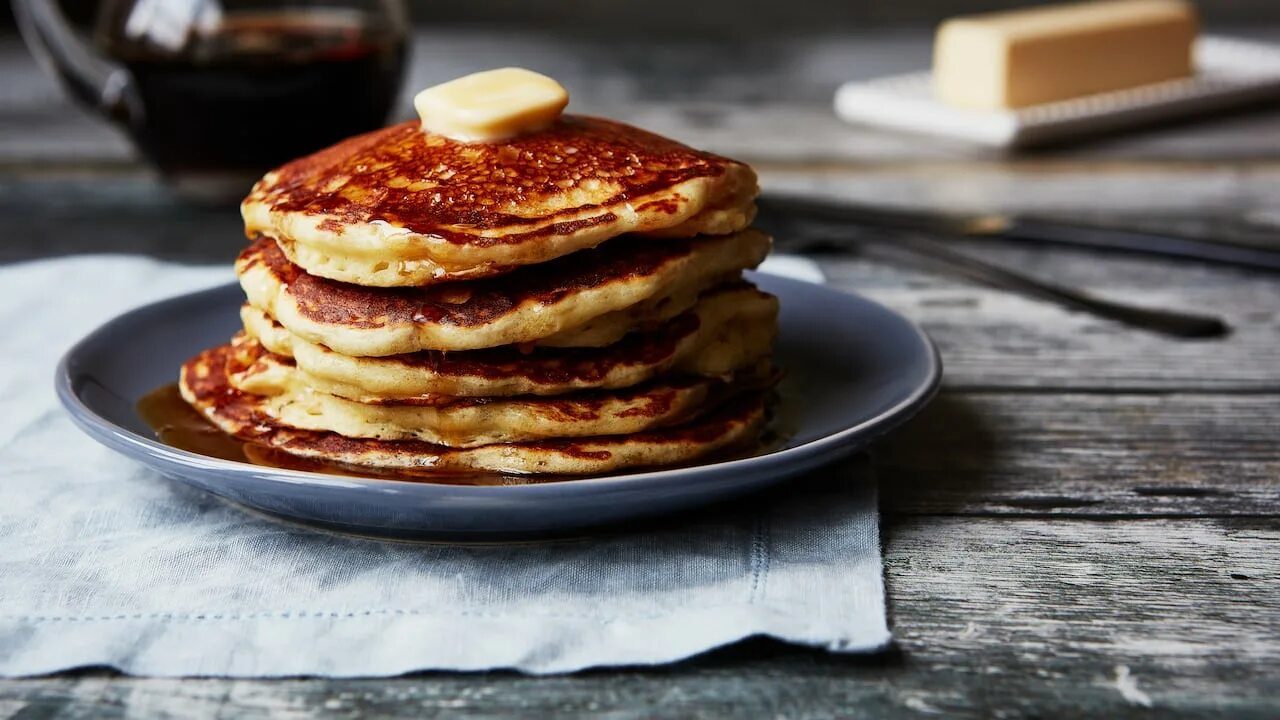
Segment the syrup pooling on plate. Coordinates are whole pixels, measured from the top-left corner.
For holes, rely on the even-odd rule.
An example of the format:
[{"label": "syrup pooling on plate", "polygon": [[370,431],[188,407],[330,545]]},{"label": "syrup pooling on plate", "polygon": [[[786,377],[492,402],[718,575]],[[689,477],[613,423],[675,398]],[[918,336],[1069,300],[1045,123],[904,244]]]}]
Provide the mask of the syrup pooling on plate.
[{"label": "syrup pooling on plate", "polygon": [[247,460],[243,447],[244,443],[218,429],[206,420],[182,398],[176,383],[171,383],[151,391],[140,399],[136,407],[138,414],[154,432],[158,440],[166,445],[209,457],[243,462]]},{"label": "syrup pooling on plate", "polygon": [[361,468],[297,456],[266,446],[243,441],[223,432],[203,417],[182,398],[177,383],[162,386],[145,395],[137,404],[137,412],[155,433],[158,440],[168,446],[205,456],[276,468],[346,476],[463,485],[511,485],[550,482],[566,478],[538,476],[520,476],[491,473],[454,473],[423,471],[381,472],[372,468]]},{"label": "syrup pooling on plate", "polygon": [[[520,475],[484,472],[456,472],[434,471],[430,469],[390,471],[301,457],[264,445],[243,441],[221,431],[183,400],[177,384],[167,384],[148,393],[137,404],[138,415],[150,426],[160,442],[174,448],[210,457],[281,469],[355,477],[455,485],[486,486],[508,486],[568,481],[582,478],[574,476],[539,475]],[[758,456],[778,450],[786,439],[773,433],[768,433],[758,441],[680,467],[690,467]]]}]

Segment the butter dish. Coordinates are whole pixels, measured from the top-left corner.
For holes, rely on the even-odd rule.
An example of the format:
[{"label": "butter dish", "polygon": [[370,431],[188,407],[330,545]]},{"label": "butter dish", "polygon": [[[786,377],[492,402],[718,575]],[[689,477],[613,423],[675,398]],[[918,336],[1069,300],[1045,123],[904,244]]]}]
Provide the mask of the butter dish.
[{"label": "butter dish", "polygon": [[1068,100],[1002,111],[967,110],[946,105],[935,98],[930,71],[845,83],[836,91],[834,104],[837,115],[846,121],[943,136],[1001,148],[1025,147],[1050,143],[1077,136],[1113,131],[1156,121],[1229,108],[1280,96],[1280,47],[1232,38],[1205,36],[1195,41],[1195,73],[1192,77]]}]

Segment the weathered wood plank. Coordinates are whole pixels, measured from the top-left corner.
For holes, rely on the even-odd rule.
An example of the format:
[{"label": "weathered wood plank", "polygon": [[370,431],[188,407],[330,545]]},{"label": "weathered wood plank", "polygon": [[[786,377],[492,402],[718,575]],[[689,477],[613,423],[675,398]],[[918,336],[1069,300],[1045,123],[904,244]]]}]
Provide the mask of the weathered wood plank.
[{"label": "weathered wood plank", "polygon": [[955,245],[960,249],[1033,275],[1134,304],[1214,312],[1224,317],[1233,328],[1231,336],[1217,340],[1192,341],[1167,338],[1003,290],[976,286],[969,281],[941,275],[936,267],[913,267],[914,259],[897,254],[887,258],[873,246],[863,246],[861,257],[824,257],[823,266],[834,286],[866,295],[921,323],[939,345],[944,361],[946,386],[953,389],[1013,387],[1038,388],[1189,390],[1197,389],[1274,391],[1280,385],[1274,348],[1280,346],[1280,278],[1274,275],[1170,261],[985,242]]},{"label": "weathered wood plank", "polygon": [[1149,215],[1246,216],[1257,214],[1265,223],[1280,194],[1280,164],[1124,162],[1025,160],[999,163],[961,162],[907,162],[853,167],[837,165],[825,168],[803,163],[791,167],[760,165],[761,185],[767,189],[895,207],[978,212],[1035,212],[1059,215],[1125,213]]},{"label": "weathered wood plank", "polygon": [[1262,297],[1245,292],[1173,287],[1143,291],[1098,288],[1099,294],[1141,305],[1211,311],[1225,318],[1234,330],[1228,338],[1213,340],[1178,340],[1164,337],[1004,291],[942,286],[916,291],[860,288],[861,292],[920,322],[938,344],[944,359],[947,388],[1024,388],[1258,391],[1273,392],[1279,388],[1274,351],[1280,338],[1280,310],[1265,289]]},{"label": "weathered wood plank", "polygon": [[[1231,715],[1274,713],[1280,690],[1270,669],[1280,654],[1280,597],[1274,575],[1280,529],[1278,521],[1168,521],[1101,523],[913,518],[890,528],[885,566],[894,602],[895,630],[904,649],[927,675],[955,667],[975,685],[953,696],[957,702],[980,692],[993,709],[1045,716],[1061,713],[1107,716],[1148,703],[1161,714],[1216,711]],[[953,706],[946,692],[923,698],[932,706],[945,710]]]},{"label": "weathered wood plank", "polygon": [[1079,717],[1273,717],[1280,694],[1272,669],[1280,660],[1280,596],[1274,573],[1280,557],[1280,525],[1272,521],[1169,520],[1119,523],[1053,520],[915,518],[898,523],[887,531],[886,565],[898,651],[876,658],[850,658],[756,642],[668,668],[534,679],[503,673],[480,675],[429,675],[393,680],[289,681],[141,680],[95,675],[0,684],[0,708],[14,718],[143,717],[184,718],[440,717],[785,718],[881,717]]},{"label": "weathered wood plank", "polygon": [[1280,426],[1280,395],[1246,396],[1183,394],[1146,396],[951,392],[942,394],[921,416],[877,446],[874,456],[882,490],[882,508],[893,514],[1051,514],[1097,516],[1169,515],[1221,516],[1233,514],[1280,517],[1280,450],[1275,441],[1275,429]]}]

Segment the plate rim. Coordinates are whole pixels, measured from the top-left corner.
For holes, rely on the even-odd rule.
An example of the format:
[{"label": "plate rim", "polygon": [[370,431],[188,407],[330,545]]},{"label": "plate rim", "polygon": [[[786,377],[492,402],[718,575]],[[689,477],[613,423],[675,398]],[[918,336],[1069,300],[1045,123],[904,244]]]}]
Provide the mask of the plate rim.
[{"label": "plate rim", "polygon": [[[198,466],[201,470],[239,474],[252,473],[256,479],[283,483],[352,488],[363,487],[376,492],[412,492],[430,488],[457,494],[480,495],[558,493],[568,487],[607,491],[649,486],[674,479],[684,480],[741,469],[764,473],[789,464],[816,466],[841,457],[841,451],[851,452],[861,446],[853,441],[877,438],[908,421],[938,393],[943,375],[943,361],[934,341],[918,324],[895,310],[858,293],[778,275],[769,275],[771,281],[846,296],[870,305],[905,325],[924,349],[928,364],[927,377],[907,397],[869,418],[838,431],[795,446],[760,455],[700,465],[571,479],[558,482],[508,485],[461,485],[342,475],[257,465],[207,456],[170,446],[114,423],[86,405],[73,388],[71,367],[87,345],[138,315],[153,313],[173,302],[206,294],[219,294],[239,285],[235,281],[161,299],[121,312],[89,332],[64,352],[55,369],[55,389],[60,402],[78,427],[91,438],[141,463],[132,453],[141,452],[174,465]],[[873,435],[863,436],[872,427],[878,429]]]}]

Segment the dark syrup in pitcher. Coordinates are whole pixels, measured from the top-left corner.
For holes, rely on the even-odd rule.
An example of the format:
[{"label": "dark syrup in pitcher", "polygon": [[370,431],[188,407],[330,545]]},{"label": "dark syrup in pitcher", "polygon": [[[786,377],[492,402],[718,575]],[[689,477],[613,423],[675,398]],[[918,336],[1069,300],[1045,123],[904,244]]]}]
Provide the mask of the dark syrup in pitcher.
[{"label": "dark syrup in pitcher", "polygon": [[405,48],[400,34],[368,28],[358,14],[322,11],[230,14],[213,29],[191,33],[178,50],[161,49],[152,41],[107,40],[107,50],[132,73],[143,113],[130,129],[142,149],[165,175],[239,172],[252,176],[344,138],[383,126],[400,84]]}]

